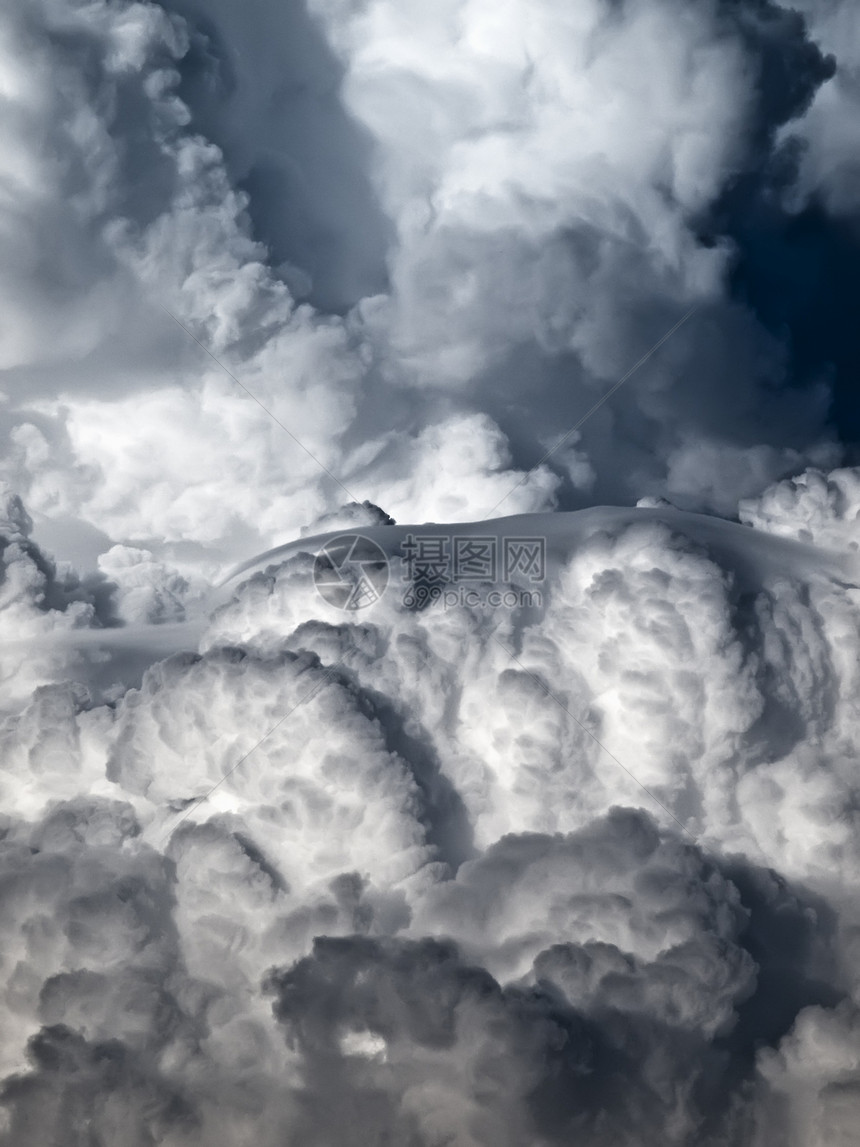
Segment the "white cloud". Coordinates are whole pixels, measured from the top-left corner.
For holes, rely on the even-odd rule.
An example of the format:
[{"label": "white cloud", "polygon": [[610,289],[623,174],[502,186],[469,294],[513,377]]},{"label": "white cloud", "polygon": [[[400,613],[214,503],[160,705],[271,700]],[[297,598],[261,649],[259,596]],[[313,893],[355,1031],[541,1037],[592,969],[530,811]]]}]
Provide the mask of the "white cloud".
[{"label": "white cloud", "polygon": [[[250,6],[12,0],[0,16],[0,468],[7,483],[0,506],[0,915],[5,939],[0,957],[0,1143],[257,1144],[666,1144],[847,1144],[856,1121],[858,633],[858,472],[843,467],[827,426],[828,388],[784,388],[792,349],[731,294],[732,248],[710,216],[726,191],[774,160],[777,132],[805,135],[811,147],[781,197],[797,206],[819,190],[834,212],[852,211],[850,58],[833,81],[798,17],[775,5],[641,0],[623,4],[448,0],[440,6],[313,0],[311,11],[255,0]],[[543,537],[547,577],[514,572],[505,588],[540,592],[526,608],[404,603],[403,538],[419,534]],[[390,555],[389,589],[372,608],[349,614],[324,601],[313,585],[314,557],[326,532],[363,532]],[[573,435],[567,430],[695,303],[699,310]],[[836,3],[810,15],[823,46],[837,46],[854,18]],[[83,523],[89,574],[47,556]],[[586,496],[641,505],[549,513]],[[272,545],[227,586],[215,586],[229,565]]]},{"label": "white cloud", "polygon": [[757,497],[744,500],[739,507],[740,520],[756,528],[836,550],[856,551],[860,545],[860,482],[857,469],[845,468],[826,474],[812,468],[795,477],[772,485]]},{"label": "white cloud", "polygon": [[[162,1111],[162,1141],[183,1144],[214,1124],[218,1093],[231,1096],[226,1126],[201,1133],[219,1143],[256,1118],[264,1143],[305,1131],[312,1111],[335,1143],[348,1134],[317,1061],[330,1036],[346,1094],[358,1102],[369,1085],[387,1097],[361,1134],[414,1133],[423,1144],[468,1124],[476,1144],[506,1125],[521,1139],[546,1118],[545,1142],[562,1142],[567,1119],[578,1118],[598,1145],[600,1119],[645,1120],[641,1084],[598,1115],[572,1084],[586,1046],[639,1046],[662,1098],[648,1117],[655,1134],[750,1107],[716,1057],[714,1040],[770,1044],[756,1101],[765,1114],[785,1090],[795,1015],[815,1004],[813,954],[835,1000],[841,990],[823,909],[754,866],[766,863],[847,906],[859,880],[850,771],[858,692],[850,634],[859,606],[842,558],[738,525],[661,508],[521,517],[484,529],[544,530],[549,558],[544,606],[529,618],[478,609],[403,609],[396,561],[389,594],[356,616],[327,607],[312,586],[312,559],[301,542],[244,582],[215,614],[199,654],[185,653],[151,666],[139,688],[104,706],[69,687],[44,688],[5,730],[5,790],[13,849],[28,833],[50,843],[20,853],[9,889],[41,879],[42,864],[81,873],[50,888],[51,912],[71,921],[26,974],[23,950],[9,964],[7,1072],[22,1070],[25,1040],[42,1026],[28,1074],[6,1085],[12,1132],[19,1143],[33,1094],[76,1103],[81,1078],[99,1095],[106,1084],[92,1076],[45,1076],[58,1040],[69,1063],[89,1063],[99,1040],[117,1040],[130,1075],[109,1091],[134,1127],[152,1117],[133,1086],[155,1045],[164,1065],[149,1086],[181,1094],[191,1122]],[[176,575],[141,551],[118,549],[103,562],[121,612],[146,619],[183,604]],[[573,1088],[562,1106],[537,1113],[527,1095],[544,1080],[547,1032],[574,1056],[555,1067]],[[406,532],[365,507],[361,529],[395,554]],[[789,976],[797,1003],[773,1029],[765,1021],[770,995]],[[11,936],[33,936],[48,887],[8,922]],[[712,1080],[704,1093],[675,1092],[681,1071]],[[148,985],[156,967],[168,987],[156,1011]],[[496,1070],[484,1057],[490,1032],[503,1033]],[[192,1055],[182,1034],[202,1023],[207,1034]],[[822,1095],[843,1078],[839,1067],[820,1069]],[[486,1090],[495,1071],[530,1083]],[[253,1114],[239,1098],[242,1087],[259,1096]],[[273,988],[284,1042],[262,984]],[[790,923],[789,940],[778,941],[776,918]],[[6,516],[27,525],[18,502]]]}]

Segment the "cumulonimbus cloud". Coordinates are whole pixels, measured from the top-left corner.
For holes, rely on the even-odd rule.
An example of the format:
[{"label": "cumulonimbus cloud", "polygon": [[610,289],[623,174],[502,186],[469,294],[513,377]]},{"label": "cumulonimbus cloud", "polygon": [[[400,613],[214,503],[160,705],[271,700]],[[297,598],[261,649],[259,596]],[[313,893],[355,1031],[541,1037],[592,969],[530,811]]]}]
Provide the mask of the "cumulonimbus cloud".
[{"label": "cumulonimbus cloud", "polygon": [[[858,1112],[857,807],[860,480],[829,425],[826,356],[757,305],[741,216],[784,221],[811,209],[843,227],[856,210],[851,119],[856,93],[849,7],[718,0],[424,5],[313,0],[308,6],[10,0],[0,18],[0,346],[3,501],[0,513],[0,916],[0,1142],[11,1145],[380,1144],[805,1147],[853,1143]],[[435,594],[415,595],[403,546],[413,539],[540,542],[541,564],[457,586],[447,565]],[[314,582],[322,545],[358,532],[383,551],[387,587],[366,610],[337,609]],[[645,355],[636,372],[573,433],[567,432]],[[60,560],[71,538],[83,572]]]},{"label": "cumulonimbus cloud", "polygon": [[[147,669],[140,687],[99,706],[82,687],[46,684],[7,721],[5,737],[6,1101],[9,1143],[71,1142],[77,1110],[99,1136],[180,1144],[233,1142],[252,1128],[261,1142],[384,1142],[567,1142],[574,1129],[587,1143],[684,1141],[771,1144],[775,1126],[789,1127],[798,1144],[818,1143],[818,1111],[833,1134],[847,1132],[853,1114],[851,953],[858,864],[851,783],[857,667],[845,640],[858,614],[855,551],[816,549],[800,541],[667,508],[536,516],[469,527],[473,533],[544,527],[547,563],[540,608],[529,616],[468,606],[410,608],[397,575],[376,605],[352,617],[322,600],[312,580],[318,538],[268,559],[216,610],[198,653],[180,653]],[[367,509],[364,531],[391,554],[393,576],[407,531]],[[830,1057],[799,1091],[791,1084],[818,1031]]]}]

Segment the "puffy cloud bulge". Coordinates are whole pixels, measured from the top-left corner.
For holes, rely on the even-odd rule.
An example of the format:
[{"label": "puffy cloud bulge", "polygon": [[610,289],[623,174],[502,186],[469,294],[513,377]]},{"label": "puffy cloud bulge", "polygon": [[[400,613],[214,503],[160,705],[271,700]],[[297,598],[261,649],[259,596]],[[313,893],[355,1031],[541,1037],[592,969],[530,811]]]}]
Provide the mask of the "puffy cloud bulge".
[{"label": "puffy cloud bulge", "polygon": [[[860,1098],[857,781],[860,479],[829,426],[827,371],[797,381],[793,332],[776,329],[737,288],[745,254],[731,219],[733,196],[850,219],[855,208],[850,126],[855,90],[848,6],[658,0],[414,4],[312,0],[311,4],[10,0],[0,15],[0,429],[4,486],[0,515],[0,1143],[12,1145],[332,1145],[828,1147],[856,1143]],[[541,602],[523,610],[404,605],[399,554],[407,531],[397,521],[471,522],[480,535],[541,535],[548,546]],[[314,555],[331,532],[359,529],[389,554],[391,583],[379,602],[354,614],[327,605],[313,584]],[[550,460],[528,469],[694,305],[695,312]],[[230,564],[266,547],[225,589],[215,586]]]}]

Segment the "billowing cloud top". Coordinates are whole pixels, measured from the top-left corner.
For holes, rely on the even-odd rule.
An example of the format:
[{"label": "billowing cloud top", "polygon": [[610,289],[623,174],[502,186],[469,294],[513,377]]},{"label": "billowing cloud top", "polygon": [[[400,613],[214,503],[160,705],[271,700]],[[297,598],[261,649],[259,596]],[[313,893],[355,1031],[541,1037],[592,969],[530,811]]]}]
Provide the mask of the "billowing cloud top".
[{"label": "billowing cloud top", "polygon": [[860,750],[860,471],[844,434],[846,381],[858,359],[840,289],[857,279],[857,15],[846,0],[786,7],[772,0],[446,0],[442,3],[8,0],[0,16],[0,971],[0,1145],[228,1147],[523,1147],[848,1147],[860,1127],[860,856],[856,764]]}]

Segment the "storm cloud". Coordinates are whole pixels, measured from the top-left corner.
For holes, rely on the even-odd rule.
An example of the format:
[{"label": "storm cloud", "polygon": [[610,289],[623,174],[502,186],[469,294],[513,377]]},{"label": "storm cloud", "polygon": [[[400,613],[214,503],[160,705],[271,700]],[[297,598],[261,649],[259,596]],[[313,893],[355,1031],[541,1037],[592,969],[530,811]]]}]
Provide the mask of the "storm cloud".
[{"label": "storm cloud", "polygon": [[[9,0],[0,16],[0,1016],[0,1142],[15,1147],[266,1145],[848,1147],[860,1121],[860,841],[856,763],[860,749],[860,474],[856,457],[857,111],[857,15],[847,2],[752,0],[446,0],[442,2]],[[375,556],[373,593],[349,609],[319,580],[321,554],[348,553],[356,533]],[[476,576],[448,563],[460,540],[495,556],[527,543],[540,555]],[[328,558],[327,574],[365,592],[363,564]],[[417,536],[437,569],[421,590],[411,561]]]}]

